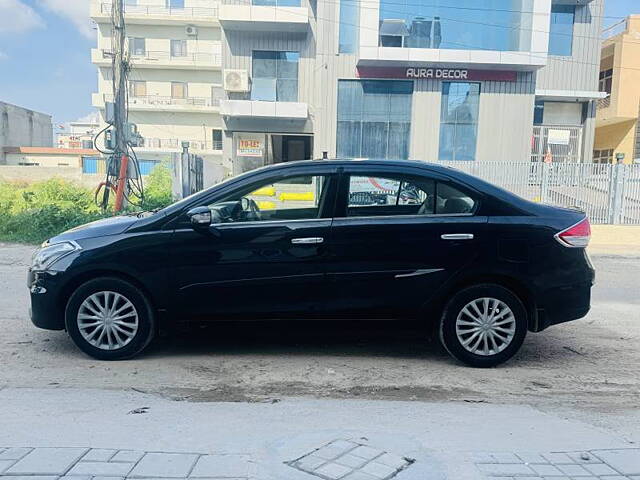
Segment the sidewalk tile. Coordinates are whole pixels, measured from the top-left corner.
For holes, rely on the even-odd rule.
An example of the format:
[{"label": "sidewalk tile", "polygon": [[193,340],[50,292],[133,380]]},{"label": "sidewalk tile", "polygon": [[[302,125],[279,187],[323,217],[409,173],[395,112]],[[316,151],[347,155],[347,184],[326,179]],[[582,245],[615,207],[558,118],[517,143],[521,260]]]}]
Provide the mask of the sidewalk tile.
[{"label": "sidewalk tile", "polygon": [[110,462],[137,462],[141,459],[145,452],[129,450],[120,450],[111,458]]},{"label": "sidewalk tile", "polygon": [[135,464],[134,463],[112,462],[89,462],[81,461],[74,466],[69,472],[69,475],[119,476],[126,476]]},{"label": "sidewalk tile", "polygon": [[408,462],[403,458],[397,455],[390,453],[384,453],[381,457],[376,457],[374,461],[391,467],[398,470],[407,466]]},{"label": "sidewalk tile", "polygon": [[85,453],[88,450],[84,448],[36,448],[29,453],[16,463],[4,473],[9,474],[16,475],[20,474],[25,475],[64,475]]},{"label": "sidewalk tile", "polygon": [[571,464],[575,463],[572,458],[565,453],[543,453],[542,456],[550,462],[554,464]]},{"label": "sidewalk tile", "polygon": [[124,477],[106,476],[97,476],[93,477],[93,480],[124,480]]},{"label": "sidewalk tile", "polygon": [[599,464],[586,464],[582,466],[593,475],[599,476],[610,475],[619,475],[616,471],[606,464],[601,463]]},{"label": "sidewalk tile", "polygon": [[83,456],[82,461],[97,461],[101,462],[108,461],[116,454],[117,450],[111,449],[92,449]]},{"label": "sidewalk tile", "polygon": [[[377,478],[362,472],[357,471],[348,475],[341,480],[378,480],[376,479]],[[507,480],[503,478],[502,478],[501,480]]]},{"label": "sidewalk tile", "polygon": [[384,451],[382,451],[365,445],[361,445],[348,453],[364,458],[368,460],[372,459],[380,455]]},{"label": "sidewalk tile", "polygon": [[334,463],[330,463],[317,469],[314,474],[323,476],[332,480],[337,480],[352,472],[351,468],[340,465]]},{"label": "sidewalk tile", "polygon": [[333,446],[346,450],[352,449],[358,446],[359,444],[349,440],[335,440],[331,442],[332,447]]},{"label": "sidewalk tile", "polygon": [[523,463],[532,464],[545,464],[550,463],[540,455],[535,453],[520,452],[516,455],[521,459]]},{"label": "sidewalk tile", "polygon": [[[567,453],[574,461],[575,463],[584,464],[595,464],[602,463],[600,459],[593,455],[588,452],[575,452],[571,453]],[[589,458],[585,460],[581,455],[586,454]]]},{"label": "sidewalk tile", "polygon": [[339,456],[344,454],[353,448],[353,446],[348,446],[341,442],[335,446],[333,442],[329,444],[322,447],[318,450],[312,453],[316,456],[323,458],[327,460],[332,460]]},{"label": "sidewalk tile", "polygon": [[557,465],[557,468],[560,470],[566,475],[574,477],[585,476],[591,476],[591,473],[584,469],[582,465]]},{"label": "sidewalk tile", "polygon": [[30,452],[33,448],[27,448],[18,447],[14,448],[9,448],[4,450],[0,455],[0,460],[18,460],[20,459]]},{"label": "sidewalk tile", "polygon": [[198,459],[195,466],[189,475],[190,478],[205,477],[229,477],[248,478],[249,474],[249,457],[241,455],[204,455]]},{"label": "sidewalk tile", "polygon": [[2,473],[10,467],[17,461],[13,460],[0,460],[0,474]]},{"label": "sidewalk tile", "polygon": [[308,455],[295,462],[294,466],[299,469],[307,471],[312,471],[328,461],[324,459],[313,455]]},{"label": "sidewalk tile", "polygon": [[491,453],[494,460],[495,461],[491,463],[512,464],[523,463],[515,454],[511,453]]},{"label": "sidewalk tile", "polygon": [[619,449],[617,450],[599,450],[591,452],[599,458],[623,475],[640,475],[640,449]]},{"label": "sidewalk tile", "polygon": [[56,476],[30,476],[32,475],[25,476],[19,475],[17,476],[12,476],[2,477],[3,479],[8,480],[56,480],[60,477]]},{"label": "sidewalk tile", "polygon": [[139,462],[129,475],[132,478],[148,477],[161,478],[182,478],[187,477],[199,456],[196,454],[154,453],[153,453],[147,453]]},{"label": "sidewalk tile", "polygon": [[477,466],[480,470],[482,472],[489,475],[500,476],[504,475],[508,476],[509,475],[513,476],[518,475],[535,475],[535,473],[529,466],[522,464],[478,464]]},{"label": "sidewalk tile", "polygon": [[558,469],[559,467],[553,465],[547,464],[533,464],[529,467],[536,472],[535,473],[541,476],[560,476],[564,474]]},{"label": "sidewalk tile", "polygon": [[91,480],[91,475],[66,475],[61,477],[60,476],[59,480]]},{"label": "sidewalk tile", "polygon": [[390,466],[378,463],[375,461],[365,465],[359,470],[363,472],[371,475],[377,478],[383,479],[391,476],[396,473],[398,469]]},{"label": "sidewalk tile", "polygon": [[347,454],[340,457],[335,460],[336,463],[356,469],[360,467],[369,460],[351,454]]}]

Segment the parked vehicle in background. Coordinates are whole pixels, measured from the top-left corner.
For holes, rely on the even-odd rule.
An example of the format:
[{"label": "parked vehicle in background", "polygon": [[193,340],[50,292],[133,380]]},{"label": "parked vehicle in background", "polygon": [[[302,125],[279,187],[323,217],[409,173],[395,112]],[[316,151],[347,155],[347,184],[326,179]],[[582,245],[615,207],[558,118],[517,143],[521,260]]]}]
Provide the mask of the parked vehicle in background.
[{"label": "parked vehicle in background", "polygon": [[469,175],[447,168],[414,161],[300,161],[267,167],[236,177],[149,215],[125,216],[88,224],[52,238],[36,253],[29,274],[33,323],[40,328],[66,330],[78,346],[91,356],[107,360],[129,358],[141,352],[159,331],[181,323],[251,319],[415,319],[432,323],[448,353],[466,364],[481,367],[495,366],[511,358],[519,349],[528,331],[537,333],[552,325],[580,318],[589,312],[594,270],[585,251],[590,235],[589,221],[582,212],[533,203]]}]

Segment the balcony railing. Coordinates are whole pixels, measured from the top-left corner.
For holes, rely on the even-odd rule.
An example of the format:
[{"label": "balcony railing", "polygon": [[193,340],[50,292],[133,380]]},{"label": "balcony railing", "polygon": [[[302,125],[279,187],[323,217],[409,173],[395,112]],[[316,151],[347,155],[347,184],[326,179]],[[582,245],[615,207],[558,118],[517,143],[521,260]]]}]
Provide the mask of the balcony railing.
[{"label": "balcony railing", "polygon": [[[147,51],[143,52],[129,52],[131,61],[134,67],[136,62],[144,61],[145,62],[157,62],[182,64],[187,63],[200,64],[221,65],[222,61],[221,55],[201,52],[191,53],[187,53],[183,55],[174,55],[169,51]],[[102,58],[110,60],[113,56],[113,52],[102,49]]]},{"label": "balcony railing", "polygon": [[598,99],[597,104],[597,108],[598,110],[603,109],[610,107],[611,103],[611,97],[610,95],[604,98]]},{"label": "balcony railing", "polygon": [[[202,97],[187,97],[181,98],[166,96],[151,95],[139,96],[129,95],[129,106],[139,105],[152,106],[184,106],[207,107],[219,107],[222,98]],[[111,94],[104,94],[104,102],[113,102],[115,97]]]},{"label": "balcony railing", "polygon": [[143,142],[140,147],[141,148],[163,150],[161,149],[172,150],[181,150],[183,141],[189,142],[189,150],[193,152],[197,152],[217,150],[222,150],[222,141],[216,141],[188,140],[174,138],[170,139],[154,138],[143,138]]},{"label": "balcony railing", "polygon": [[622,33],[626,32],[628,29],[628,20],[626,18],[602,30],[601,36],[602,40],[606,40]]},{"label": "balcony railing", "polygon": [[[125,14],[174,17],[179,18],[189,18],[200,19],[203,17],[217,17],[218,13],[218,6],[210,7],[187,7],[183,8],[167,7],[160,5],[124,5]],[[100,12],[106,15],[110,15],[112,10],[112,3],[100,3]]]}]

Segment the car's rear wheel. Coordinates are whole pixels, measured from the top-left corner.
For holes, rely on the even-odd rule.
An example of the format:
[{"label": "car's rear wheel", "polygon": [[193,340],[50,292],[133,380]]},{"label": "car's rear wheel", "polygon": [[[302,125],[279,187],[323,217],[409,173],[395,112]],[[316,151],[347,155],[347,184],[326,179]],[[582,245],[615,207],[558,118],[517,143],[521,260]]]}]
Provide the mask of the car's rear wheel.
[{"label": "car's rear wheel", "polygon": [[65,313],[65,319],[67,331],[77,346],[88,355],[101,360],[117,360],[130,358],[140,353],[152,340],[155,332],[153,311],[148,300],[140,289],[130,283],[118,278],[102,277],[87,282],[78,287],[68,301]]},{"label": "car's rear wheel", "polygon": [[440,325],[440,339],[446,350],[455,358],[468,365],[475,367],[490,367],[498,365],[510,359],[521,347],[527,332],[527,319],[526,310],[519,298],[511,291],[501,286],[493,284],[481,284],[465,288],[454,295],[445,308]]}]

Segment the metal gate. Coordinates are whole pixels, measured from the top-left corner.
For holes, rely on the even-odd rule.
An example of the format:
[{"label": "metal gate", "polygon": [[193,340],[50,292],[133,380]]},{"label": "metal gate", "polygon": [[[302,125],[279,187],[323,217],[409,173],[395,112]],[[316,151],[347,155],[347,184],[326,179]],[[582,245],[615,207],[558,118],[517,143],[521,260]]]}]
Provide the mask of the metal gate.
[{"label": "metal gate", "polygon": [[582,155],[583,126],[568,126],[538,125],[534,127],[532,141],[532,154],[531,158],[532,162],[542,162],[546,159],[555,163],[576,163],[581,161]]}]

